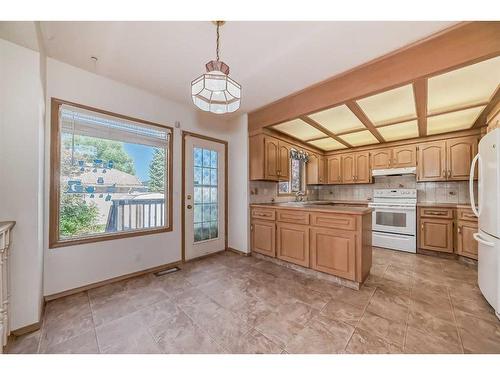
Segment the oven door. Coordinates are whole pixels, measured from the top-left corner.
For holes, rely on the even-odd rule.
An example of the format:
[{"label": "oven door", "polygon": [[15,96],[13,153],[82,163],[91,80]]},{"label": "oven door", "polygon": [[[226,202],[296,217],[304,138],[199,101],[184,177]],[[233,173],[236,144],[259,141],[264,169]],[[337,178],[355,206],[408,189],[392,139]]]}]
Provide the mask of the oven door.
[{"label": "oven door", "polygon": [[381,232],[411,235],[416,235],[416,209],[414,206],[410,207],[408,206],[404,207],[392,206],[377,206],[373,205],[374,210],[372,214],[372,230]]}]

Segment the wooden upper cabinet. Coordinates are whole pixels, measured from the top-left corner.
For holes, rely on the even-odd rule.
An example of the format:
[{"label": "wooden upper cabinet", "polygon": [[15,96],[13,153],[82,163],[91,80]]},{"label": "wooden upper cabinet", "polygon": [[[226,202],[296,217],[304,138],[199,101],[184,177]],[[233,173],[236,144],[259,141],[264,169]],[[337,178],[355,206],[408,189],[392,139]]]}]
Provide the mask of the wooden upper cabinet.
[{"label": "wooden upper cabinet", "polygon": [[279,168],[279,142],[277,139],[270,137],[265,137],[264,142],[264,151],[265,155],[264,160],[264,175],[265,179],[270,180],[278,180],[279,178],[278,174]]},{"label": "wooden upper cabinet", "polygon": [[290,155],[291,145],[287,143],[280,140],[278,144],[279,146],[279,151],[278,174],[278,179],[281,181],[288,181],[290,176]]},{"label": "wooden upper cabinet", "polygon": [[369,152],[359,153],[355,154],[355,183],[369,183],[371,182],[370,159]]},{"label": "wooden upper cabinet", "polygon": [[[472,160],[477,153],[478,143],[477,137],[464,137],[447,140],[447,180],[469,180],[470,168]],[[477,167],[476,172],[477,174]]]},{"label": "wooden upper cabinet", "polygon": [[391,167],[395,168],[412,167],[416,166],[416,145],[408,145],[406,146],[396,147],[392,149],[392,162]]},{"label": "wooden upper cabinet", "polygon": [[309,160],[306,164],[306,184],[322,184],[326,183],[325,174],[325,161],[324,157],[318,155],[310,152],[309,156]]},{"label": "wooden upper cabinet", "polygon": [[355,179],[355,159],[354,154],[346,154],[341,156],[342,181],[342,183],[353,183],[355,182],[354,177]]},{"label": "wooden upper cabinet", "polygon": [[372,169],[386,169],[391,167],[392,154],[392,150],[390,149],[378,149],[380,150],[376,150],[372,151]]},{"label": "wooden upper cabinet", "polygon": [[442,181],[446,180],[446,141],[437,141],[428,143],[420,144],[418,148],[418,158],[417,181]]},{"label": "wooden upper cabinet", "polygon": [[330,184],[338,184],[342,183],[341,164],[341,157],[339,156],[332,156],[327,158],[327,183]]}]

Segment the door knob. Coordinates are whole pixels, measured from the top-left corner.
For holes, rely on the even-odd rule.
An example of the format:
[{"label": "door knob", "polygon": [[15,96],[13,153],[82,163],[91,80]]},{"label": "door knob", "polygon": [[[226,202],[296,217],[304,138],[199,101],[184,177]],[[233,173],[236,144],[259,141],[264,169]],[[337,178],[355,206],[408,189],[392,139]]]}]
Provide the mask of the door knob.
[{"label": "door knob", "polygon": [[187,199],[191,200],[190,199],[193,197],[191,195],[187,195]]},{"label": "door knob", "polygon": [[192,209],[192,205],[187,205],[187,209]]}]

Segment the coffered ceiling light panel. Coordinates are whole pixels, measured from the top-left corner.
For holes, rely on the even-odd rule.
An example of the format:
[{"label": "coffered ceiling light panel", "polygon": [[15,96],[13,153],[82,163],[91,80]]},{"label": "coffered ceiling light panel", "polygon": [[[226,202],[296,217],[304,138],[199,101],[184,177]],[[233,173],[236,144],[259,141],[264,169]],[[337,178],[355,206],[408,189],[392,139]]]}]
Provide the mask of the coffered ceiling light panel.
[{"label": "coffered ceiling light panel", "polygon": [[409,121],[392,125],[381,127],[377,129],[382,136],[386,141],[392,141],[408,139],[418,137],[419,134],[418,129],[418,124],[417,120]]},{"label": "coffered ceiling light panel", "polygon": [[349,109],[346,105],[343,105],[328,109],[308,116],[330,131],[336,134],[353,130],[366,128],[363,124]]},{"label": "coffered ceiling light panel", "polygon": [[276,125],[272,127],[273,129],[289,135],[298,139],[305,141],[316,138],[320,138],[326,135],[314,127],[299,119],[295,119],[287,122]]},{"label": "coffered ceiling light panel", "polygon": [[477,107],[459,111],[447,113],[442,115],[432,116],[427,118],[427,133],[428,135],[445,133],[455,131],[467,129],[471,128],[477,118],[486,106],[480,106],[482,107]]},{"label": "coffered ceiling light panel", "polygon": [[339,138],[352,145],[353,146],[359,146],[371,144],[378,143],[378,141],[369,130],[363,130],[365,131],[361,131],[347,134],[339,136]]},{"label": "coffered ceiling light panel", "polygon": [[412,85],[408,85],[380,93],[357,101],[357,103],[375,126],[378,126],[388,122],[403,121],[411,119],[416,117],[416,113],[413,89]]},{"label": "coffered ceiling light panel", "polygon": [[329,151],[343,149],[347,148],[345,145],[332,138],[328,137],[329,138],[326,138],[310,141],[308,143],[321,149],[325,151]]},{"label": "coffered ceiling light panel", "polygon": [[428,81],[428,112],[433,113],[472,105],[488,101],[494,93],[497,88],[500,81],[500,57],[496,57],[488,60],[430,78]]}]

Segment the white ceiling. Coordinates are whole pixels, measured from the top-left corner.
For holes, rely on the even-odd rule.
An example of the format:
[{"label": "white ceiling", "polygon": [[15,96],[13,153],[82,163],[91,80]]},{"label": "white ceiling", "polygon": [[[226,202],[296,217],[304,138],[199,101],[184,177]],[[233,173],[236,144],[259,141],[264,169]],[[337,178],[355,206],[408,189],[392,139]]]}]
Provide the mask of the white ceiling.
[{"label": "white ceiling", "polygon": [[[230,76],[243,86],[241,112],[248,112],[403,46],[450,26],[453,22],[277,22],[235,22],[226,23],[221,29],[221,59],[231,67]],[[204,64],[215,57],[215,26],[210,22],[170,22],[41,22],[44,43],[49,56],[87,70],[138,87],[179,102],[191,103],[190,82],[204,72]],[[95,68],[90,56],[96,56],[99,60]]]}]

